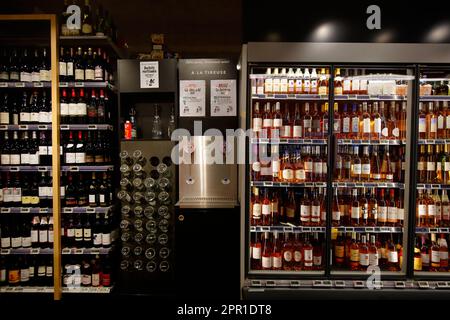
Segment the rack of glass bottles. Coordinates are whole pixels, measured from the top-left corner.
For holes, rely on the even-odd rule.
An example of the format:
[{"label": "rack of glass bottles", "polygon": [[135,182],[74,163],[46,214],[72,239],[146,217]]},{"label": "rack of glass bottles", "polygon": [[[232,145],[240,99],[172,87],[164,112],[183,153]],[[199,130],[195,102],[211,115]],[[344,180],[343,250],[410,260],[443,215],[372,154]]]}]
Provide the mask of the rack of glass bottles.
[{"label": "rack of glass bottles", "polygon": [[[376,265],[383,271],[401,271],[404,265],[402,255],[405,222],[404,201],[406,125],[409,87],[413,78],[406,68],[384,70],[371,68],[333,68],[335,74],[330,74],[331,66],[316,66],[251,67],[250,126],[252,130],[249,153],[250,167],[249,179],[250,183],[248,214],[249,232],[249,274],[281,272],[324,272],[327,235],[327,219],[331,219],[330,264],[332,272],[353,271],[363,272],[371,265]],[[328,212],[328,201],[332,201],[331,212]],[[326,194],[329,189],[334,194]]]},{"label": "rack of glass bottles", "polygon": [[[44,287],[53,285],[53,262],[52,171],[51,121],[52,117],[49,48],[14,47],[1,49],[0,76],[0,129],[1,133],[0,184],[0,225],[1,239],[0,286],[27,287],[26,293],[30,286]],[[113,214],[113,164],[111,143],[114,130],[111,114],[113,110],[114,79],[109,56],[100,48],[78,47],[75,54],[75,48],[61,48],[59,67],[60,75],[61,147],[59,151],[61,158],[62,244],[64,286],[95,288],[94,292],[105,292],[101,287],[107,288],[111,286],[111,266],[108,255],[115,237]]]}]

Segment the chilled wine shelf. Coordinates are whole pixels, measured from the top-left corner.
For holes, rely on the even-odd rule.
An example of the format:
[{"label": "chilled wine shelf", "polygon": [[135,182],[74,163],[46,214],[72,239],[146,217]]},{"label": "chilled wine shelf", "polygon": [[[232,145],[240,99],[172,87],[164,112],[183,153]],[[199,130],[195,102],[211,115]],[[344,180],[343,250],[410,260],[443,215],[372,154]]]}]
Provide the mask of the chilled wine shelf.
[{"label": "chilled wine shelf", "polygon": [[250,186],[261,187],[313,187],[311,188],[318,187],[326,187],[328,183],[324,182],[312,182],[296,183],[282,182],[262,181],[252,181]]},{"label": "chilled wine shelf", "polygon": [[[73,172],[101,172],[112,171],[114,167],[113,165],[105,165],[101,166],[62,166],[60,171]],[[46,172],[52,170],[52,166],[0,166],[0,171],[21,172]]]},{"label": "chilled wine shelf", "polygon": [[[0,293],[53,293],[54,291],[53,287],[23,287],[22,286],[12,287],[7,286],[5,287],[0,287]],[[106,294],[111,292],[112,287],[75,287],[71,288],[66,287],[62,288],[62,293],[101,293]]]},{"label": "chilled wine shelf", "polygon": [[332,185],[333,187],[354,188],[395,188],[404,189],[405,185],[405,184],[401,183],[383,182],[333,182]]},{"label": "chilled wine shelf", "polygon": [[371,140],[351,139],[337,139],[337,144],[340,145],[402,145],[406,144],[406,140]]},{"label": "chilled wine shelf", "polygon": [[420,96],[420,101],[450,101],[450,96],[440,95],[428,95],[424,96]]},{"label": "chilled wine shelf", "polygon": [[328,95],[306,94],[254,94],[253,96],[252,94],[252,99],[256,100],[257,99],[266,100],[266,99],[287,100],[304,100],[308,101],[315,100],[328,100]]},{"label": "chilled wine shelf", "polygon": [[418,184],[417,185],[417,189],[430,189],[437,190],[446,189],[450,189],[450,184],[424,184],[420,183]]},{"label": "chilled wine shelf", "polygon": [[280,139],[251,139],[251,143],[254,144],[279,144],[298,145],[327,145],[327,139],[300,139],[288,138],[286,139],[282,138]]},{"label": "chilled wine shelf", "polygon": [[450,228],[446,227],[442,228],[443,227],[416,227],[416,233],[450,233]]},{"label": "chilled wine shelf", "polygon": [[[0,249],[0,255],[18,255],[39,254],[45,255],[48,254],[53,254],[53,248],[16,248],[14,249]],[[109,254],[112,248],[65,248],[61,250],[63,255],[82,254],[94,255],[98,254],[103,255]]]},{"label": "chilled wine shelf", "polygon": [[[90,82],[76,81],[74,82],[60,82],[59,85],[60,88],[108,88],[112,90],[116,90],[116,87],[107,81],[94,81]],[[0,88],[51,88],[51,82],[0,82]]]},{"label": "chilled wine shelf", "polygon": [[109,49],[118,57],[123,58],[127,58],[127,51],[117,46],[114,42],[110,37],[105,35],[103,36],[92,35],[90,36],[60,36],[59,38],[61,46],[92,46],[103,47]]},{"label": "chilled wine shelf", "polygon": [[376,227],[362,226],[339,226],[337,227],[333,227],[334,230],[338,232],[346,232],[367,233],[403,233],[404,229],[400,227],[382,227],[374,226]]},{"label": "chilled wine shelf", "polygon": [[450,139],[419,139],[419,145],[427,145],[444,144],[450,144]]},{"label": "chilled wine shelf", "polygon": [[334,100],[339,101],[351,101],[356,100],[360,101],[360,100],[364,101],[368,100],[369,101],[404,101],[408,98],[406,96],[398,95],[358,95],[354,94],[356,95],[336,95],[334,96]]},{"label": "chilled wine shelf", "polygon": [[327,232],[325,227],[319,227],[321,226],[316,227],[312,226],[313,227],[299,226],[292,227],[280,226],[253,226],[249,228],[251,232],[275,232],[273,231],[282,232],[304,233],[314,232],[323,233]]},{"label": "chilled wine shelf", "polygon": [[[113,126],[106,124],[72,124],[68,125],[60,125],[60,130],[113,130]],[[43,125],[36,124],[32,125],[0,125],[0,131],[14,131],[19,130],[23,131],[30,130],[34,131],[35,130],[51,130],[53,126],[49,125]]]}]

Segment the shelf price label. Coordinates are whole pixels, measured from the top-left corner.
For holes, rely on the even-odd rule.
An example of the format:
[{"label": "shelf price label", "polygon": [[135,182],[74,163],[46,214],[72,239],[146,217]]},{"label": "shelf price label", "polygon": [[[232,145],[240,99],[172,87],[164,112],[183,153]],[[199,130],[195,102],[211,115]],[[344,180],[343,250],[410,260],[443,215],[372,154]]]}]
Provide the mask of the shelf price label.
[{"label": "shelf price label", "polygon": [[9,255],[11,252],[11,250],[9,249],[1,249],[0,252],[1,255]]},{"label": "shelf price label", "polygon": [[0,82],[0,88],[7,88],[8,87],[8,83],[6,82]]},{"label": "shelf price label", "polygon": [[38,125],[38,130],[48,130],[49,126],[47,125]]},{"label": "shelf price label", "polygon": [[37,170],[38,168],[38,172],[47,172],[48,170],[48,168],[46,167],[38,167]]},{"label": "shelf price label", "polygon": [[20,171],[20,167],[9,167],[9,171],[14,172],[19,172]]},{"label": "shelf price label", "polygon": [[93,248],[95,249],[91,249],[90,252],[91,254],[95,255],[100,254],[100,249],[99,249]]},{"label": "shelf price label", "polygon": [[95,213],[97,211],[96,208],[86,208],[86,213]]},{"label": "shelf price label", "polygon": [[65,255],[67,255],[71,253],[71,249],[69,248],[65,248],[62,250],[62,254]]},{"label": "shelf price label", "polygon": [[28,125],[19,125],[19,130],[28,130],[29,129]]},{"label": "shelf price label", "polygon": [[62,87],[68,87],[68,83],[66,82],[60,82],[59,86]]},{"label": "shelf price label", "polygon": [[23,82],[17,82],[19,83],[15,83],[15,87],[18,88],[24,88],[25,87],[25,83]]},{"label": "shelf price label", "polygon": [[97,130],[98,129],[97,125],[88,125],[88,130]]},{"label": "shelf price label", "polygon": [[69,130],[69,125],[60,125],[60,129],[63,130]]},{"label": "shelf price label", "polygon": [[49,213],[49,209],[47,208],[40,208],[39,211],[39,213],[43,214],[44,213]]},{"label": "shelf price label", "polygon": [[42,82],[35,82],[34,81],[33,86],[37,88],[41,88],[45,86],[44,85]]},{"label": "shelf price label", "polygon": [[84,253],[84,249],[75,249],[74,254],[78,254],[76,255],[83,254]]},{"label": "shelf price label", "polygon": [[10,208],[1,208],[1,213],[10,213],[11,209],[10,211]]},{"label": "shelf price label", "polygon": [[8,128],[8,126],[6,125],[0,125],[0,130],[7,130]]},{"label": "shelf price label", "polygon": [[66,213],[73,213],[73,208],[63,208],[63,212]]},{"label": "shelf price label", "polygon": [[40,248],[33,248],[30,250],[30,254],[40,254]]},{"label": "shelf price label", "polygon": [[83,82],[75,82],[74,85],[76,87],[84,87],[85,85],[85,83]]},{"label": "shelf price label", "polygon": [[23,213],[30,213],[30,208],[21,208],[20,212]]},{"label": "shelf price label", "polygon": [[69,171],[76,172],[77,172],[81,169],[77,166],[70,166],[69,169]]}]

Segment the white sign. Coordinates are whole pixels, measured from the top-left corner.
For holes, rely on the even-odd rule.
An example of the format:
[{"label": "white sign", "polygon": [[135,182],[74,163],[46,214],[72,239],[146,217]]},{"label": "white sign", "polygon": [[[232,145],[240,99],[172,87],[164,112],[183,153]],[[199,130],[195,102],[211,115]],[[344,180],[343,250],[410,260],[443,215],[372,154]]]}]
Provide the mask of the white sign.
[{"label": "white sign", "polygon": [[180,117],[205,117],[206,100],[205,80],[180,80]]},{"label": "white sign", "polygon": [[159,66],[158,61],[142,61],[144,62],[140,62],[140,88],[159,88]]},{"label": "white sign", "polygon": [[211,80],[210,99],[210,116],[236,116],[237,113],[236,108],[236,80]]}]

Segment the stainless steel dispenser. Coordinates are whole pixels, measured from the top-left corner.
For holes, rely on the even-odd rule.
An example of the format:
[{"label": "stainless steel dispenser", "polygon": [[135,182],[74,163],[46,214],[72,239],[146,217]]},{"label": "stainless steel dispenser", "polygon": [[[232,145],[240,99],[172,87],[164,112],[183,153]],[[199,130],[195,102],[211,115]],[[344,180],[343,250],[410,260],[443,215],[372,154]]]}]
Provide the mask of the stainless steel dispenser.
[{"label": "stainless steel dispenser", "polygon": [[179,204],[180,208],[231,208],[237,206],[237,166],[235,160],[236,156],[234,144],[227,144],[224,140],[222,136],[193,136],[183,138],[179,145]]}]

